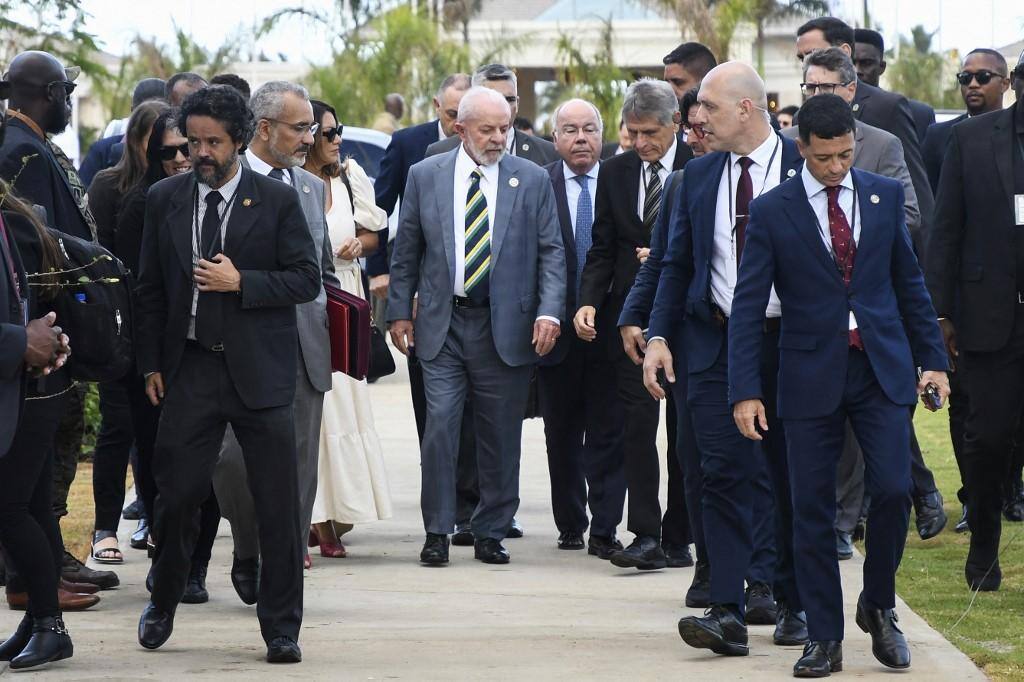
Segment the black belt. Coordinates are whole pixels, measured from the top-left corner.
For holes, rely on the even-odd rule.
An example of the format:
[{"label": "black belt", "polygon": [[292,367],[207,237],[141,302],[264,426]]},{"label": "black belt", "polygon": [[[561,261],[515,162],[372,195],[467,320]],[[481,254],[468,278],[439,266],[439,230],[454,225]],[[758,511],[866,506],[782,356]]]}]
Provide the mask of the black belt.
[{"label": "black belt", "polygon": [[453,296],[453,305],[457,308],[488,308],[490,305],[490,298],[487,297],[478,302],[468,297],[464,297],[455,295],[457,296]]},{"label": "black belt", "polygon": [[[724,328],[728,326],[728,317],[717,304],[712,303],[710,306],[712,319],[719,327]],[[763,329],[764,333],[774,333],[779,331],[781,327],[781,317],[765,317],[763,324]]]}]

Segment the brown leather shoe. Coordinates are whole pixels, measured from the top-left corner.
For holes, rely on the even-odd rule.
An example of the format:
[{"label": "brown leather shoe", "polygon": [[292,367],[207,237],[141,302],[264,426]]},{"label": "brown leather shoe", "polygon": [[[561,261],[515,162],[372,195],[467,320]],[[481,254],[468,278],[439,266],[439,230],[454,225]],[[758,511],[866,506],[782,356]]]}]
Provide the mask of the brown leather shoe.
[{"label": "brown leather shoe", "polygon": [[[63,611],[80,611],[85,610],[97,604],[100,600],[99,595],[93,594],[77,594],[62,588],[58,589],[59,608]],[[20,593],[7,592],[6,594],[8,605],[11,610],[25,610],[28,603],[28,594],[24,592]]]},{"label": "brown leather shoe", "polygon": [[80,594],[94,594],[100,590],[99,586],[91,583],[84,583],[69,581],[62,578],[60,580],[59,588],[71,593]]}]

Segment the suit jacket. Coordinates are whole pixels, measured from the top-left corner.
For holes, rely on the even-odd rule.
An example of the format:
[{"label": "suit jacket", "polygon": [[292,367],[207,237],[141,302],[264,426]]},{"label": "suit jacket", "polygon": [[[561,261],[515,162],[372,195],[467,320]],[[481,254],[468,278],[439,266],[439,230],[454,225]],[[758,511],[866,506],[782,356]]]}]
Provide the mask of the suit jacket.
[{"label": "suit jacket", "polygon": [[612,142],[607,142],[603,143],[600,157],[602,161],[609,159],[617,155],[619,144],[617,140]]},{"label": "suit jacket", "polygon": [[[649,337],[663,337],[672,345],[681,341],[687,355],[687,368],[690,373],[699,373],[711,366],[717,358],[724,338],[722,330],[712,318],[711,269],[718,189],[729,153],[714,151],[691,162],[675,195],[668,231],[668,239],[649,323]],[[780,181],[797,175],[803,163],[795,143],[783,137],[781,156]]]},{"label": "suit jacket", "polygon": [[[912,180],[905,162],[903,148],[898,138],[883,130],[855,120],[855,147],[853,167],[862,170],[874,173],[900,181],[904,188],[907,226],[914,240],[921,227],[921,217]],[[795,140],[800,132],[798,126],[793,126],[782,131],[783,136]]]},{"label": "suit jacket", "polygon": [[[403,196],[409,168],[425,158],[427,147],[438,140],[438,118],[429,122],[395,131],[381,161],[379,173],[374,182],[376,204],[389,215],[394,211],[395,205]],[[388,228],[379,231],[380,247],[366,258],[366,274],[371,277],[389,273],[388,256],[390,248]]]},{"label": "suit jacket", "polygon": [[[489,207],[491,237],[490,296],[490,322],[497,353],[507,365],[518,366],[536,363],[538,358],[531,343],[534,322],[541,314],[561,320],[565,312],[565,256],[549,174],[540,167],[523,159],[506,155],[500,160],[496,207]],[[410,170],[392,262],[387,311],[388,321],[412,319],[413,296],[418,294],[418,307],[415,322],[415,342],[417,357],[428,362],[437,356],[447,335],[452,314],[455,276],[454,195],[454,174],[457,150],[416,163]]]},{"label": "suit jacket", "polygon": [[929,127],[935,123],[936,119],[934,109],[926,103],[911,99],[908,99],[908,101],[920,145],[923,144],[926,133]]},{"label": "suit jacket", "polygon": [[[0,176],[10,182],[18,175],[14,186],[18,193],[30,203],[42,206],[46,210],[47,224],[58,230],[90,241],[94,238],[91,229],[74,197],[67,175],[46,144],[29,126],[19,119],[9,118],[4,142],[0,149]],[[23,160],[28,157],[23,168]]]},{"label": "suit jacket", "polygon": [[[26,277],[12,227],[12,214],[4,212],[3,217],[7,240],[0,239],[0,413],[3,417],[0,421],[0,457],[7,453],[14,438],[17,429],[24,392],[24,356],[27,346],[27,336],[20,301],[11,279],[12,273],[22,292],[29,292]],[[8,256],[14,264],[14,273],[9,269]]]},{"label": "suit jacket", "polygon": [[904,158],[914,186],[919,210],[923,220],[922,228],[913,236],[916,251],[922,259],[927,250],[929,223],[934,210],[934,199],[920,153],[920,140],[908,100],[901,95],[883,90],[858,80],[856,93],[852,105],[855,117],[863,122],[886,131],[898,137],[903,147]]},{"label": "suit jacket", "polygon": [[940,317],[952,317],[958,296],[957,335],[959,348],[966,351],[989,352],[1002,348],[1009,340],[1014,324],[1018,287],[1017,256],[1013,245],[1020,228],[1015,225],[1014,204],[1014,155],[1017,151],[1014,135],[1014,116],[1023,99],[1012,107],[971,118],[952,127],[940,177],[933,238],[925,269],[934,305]]},{"label": "suit jacket", "polygon": [[103,138],[93,143],[90,147],[78,170],[79,176],[84,186],[89,188],[96,174],[104,169],[112,167],[119,161],[124,149],[124,133]]},{"label": "suit jacket", "polygon": [[[514,142],[515,156],[531,161],[540,166],[544,166],[560,158],[552,143],[542,139],[514,129]],[[426,151],[426,157],[447,152],[458,147],[462,140],[457,134],[453,136],[429,145]]]},{"label": "suit jacket", "polygon": [[[636,256],[636,248],[649,247],[651,236],[638,214],[642,160],[633,149],[605,162],[598,179],[595,206],[595,218],[593,228],[593,241],[582,275],[579,306],[592,306],[599,309],[606,304],[611,305],[616,318],[641,266]],[[686,144],[678,143],[671,171],[682,169],[693,157],[691,149]]]},{"label": "suit jacket", "polygon": [[[320,259],[296,192],[282,183],[242,167],[237,171],[242,174],[226,229],[224,251],[241,274],[241,293],[221,293],[224,322],[223,351],[228,371],[244,404],[252,410],[290,404],[294,398],[298,351],[295,305],[314,300],[322,288]],[[193,294],[192,239],[196,182],[192,174],[169,177],[153,185],[147,195],[136,302],[137,330],[137,365],[141,373],[162,372],[165,386],[171,389],[186,343]]]},{"label": "suit jacket", "polygon": [[842,401],[849,353],[848,326],[850,309],[855,314],[863,344],[878,383],[891,402],[909,406],[916,402],[917,366],[925,370],[947,370],[948,363],[939,328],[906,227],[903,191],[900,182],[853,168],[861,229],[850,286],[846,286],[824,241],[799,175],[753,201],[729,324],[729,381],[731,402],[763,397],[760,367],[764,312],[773,284],[782,304],[777,412],[782,419],[816,418],[833,413]]},{"label": "suit jacket", "polygon": [[939,179],[943,160],[948,144],[953,126],[969,118],[966,113],[953,119],[930,126],[922,144],[922,155],[929,181],[933,194],[937,195]]},{"label": "suit jacket", "polygon": [[[331,390],[332,382],[331,345],[326,306],[326,291],[322,285],[315,299],[296,306],[296,317],[300,352],[310,384],[318,391],[325,392]],[[293,188],[296,192],[312,238],[319,251],[322,282],[341,287],[335,273],[333,251],[328,232],[325,214],[325,186],[321,179],[300,167],[294,167],[290,169],[294,183]],[[245,154],[240,154],[241,163],[248,169],[248,162]]]}]

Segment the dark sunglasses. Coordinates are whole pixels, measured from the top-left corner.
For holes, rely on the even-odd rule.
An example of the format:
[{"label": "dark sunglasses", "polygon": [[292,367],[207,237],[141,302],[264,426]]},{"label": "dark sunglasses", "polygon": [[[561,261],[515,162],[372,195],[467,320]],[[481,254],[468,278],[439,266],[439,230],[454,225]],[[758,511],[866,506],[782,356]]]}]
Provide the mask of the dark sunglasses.
[{"label": "dark sunglasses", "polygon": [[964,71],[957,74],[956,79],[961,86],[968,86],[974,78],[977,82],[981,86],[987,85],[993,78],[1006,79],[1003,75],[986,70],[980,70],[976,72],[970,72]]},{"label": "dark sunglasses", "polygon": [[339,124],[335,127],[327,128],[323,128],[321,132],[324,138],[329,142],[333,142],[335,139],[343,134],[344,126],[343,124]]},{"label": "dark sunglasses", "polygon": [[77,87],[77,83],[65,80],[58,80],[47,83],[44,87],[48,91],[56,85],[61,85],[65,90],[67,95],[70,96]]},{"label": "dark sunglasses", "polygon": [[162,161],[170,161],[174,160],[179,152],[187,159],[190,157],[190,152],[188,143],[184,143],[176,146],[161,146],[159,149],[159,156]]}]

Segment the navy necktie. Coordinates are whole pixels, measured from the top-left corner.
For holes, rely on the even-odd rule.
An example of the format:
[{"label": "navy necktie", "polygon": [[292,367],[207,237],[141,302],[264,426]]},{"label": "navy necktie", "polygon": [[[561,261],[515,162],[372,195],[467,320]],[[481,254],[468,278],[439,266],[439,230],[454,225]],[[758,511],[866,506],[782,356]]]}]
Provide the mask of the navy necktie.
[{"label": "navy necktie", "polygon": [[582,274],[586,260],[586,256],[592,244],[593,206],[586,175],[578,175],[573,178],[580,186],[580,193],[577,201],[576,212],[575,237],[576,263],[575,284],[578,297]]}]

